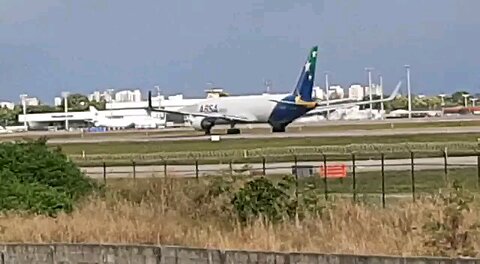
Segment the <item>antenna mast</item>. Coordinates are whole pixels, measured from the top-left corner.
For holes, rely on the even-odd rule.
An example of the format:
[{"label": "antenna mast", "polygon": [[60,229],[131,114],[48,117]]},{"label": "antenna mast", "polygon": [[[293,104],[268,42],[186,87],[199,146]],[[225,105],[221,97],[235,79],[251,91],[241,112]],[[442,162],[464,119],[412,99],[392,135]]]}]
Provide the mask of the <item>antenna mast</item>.
[{"label": "antenna mast", "polygon": [[271,85],[272,84],[271,80],[266,80],[264,83],[266,87],[266,93],[268,94],[270,93]]}]

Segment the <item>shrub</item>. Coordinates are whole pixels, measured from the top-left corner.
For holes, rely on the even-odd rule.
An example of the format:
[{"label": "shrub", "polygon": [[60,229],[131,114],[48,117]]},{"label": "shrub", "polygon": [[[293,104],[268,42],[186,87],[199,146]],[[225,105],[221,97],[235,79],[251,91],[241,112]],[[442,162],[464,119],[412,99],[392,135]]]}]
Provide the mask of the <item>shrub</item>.
[{"label": "shrub", "polygon": [[2,183],[0,189],[0,210],[15,210],[53,215],[59,211],[71,212],[74,203],[94,190],[98,188],[94,180],[87,178],[73,162],[69,161],[65,155],[58,151],[48,149],[45,139],[41,139],[36,141],[31,141],[11,143],[4,143],[0,144],[0,179]]},{"label": "shrub", "polygon": [[234,196],[231,202],[232,203],[240,221],[245,222],[256,217],[264,217],[273,222],[279,221],[286,216],[290,217],[295,215],[296,207],[296,201],[292,198],[290,185],[283,182],[277,186],[267,179],[263,177],[247,182],[244,187],[239,190]]},{"label": "shrub", "polygon": [[425,239],[424,243],[429,252],[434,255],[447,256],[475,256],[474,243],[475,235],[478,235],[479,226],[478,222],[471,224],[465,223],[465,213],[471,210],[470,206],[473,202],[474,198],[472,194],[465,190],[455,181],[452,189],[445,193],[440,193],[437,205],[442,208],[439,214],[428,213],[429,220],[422,228],[425,234]]}]

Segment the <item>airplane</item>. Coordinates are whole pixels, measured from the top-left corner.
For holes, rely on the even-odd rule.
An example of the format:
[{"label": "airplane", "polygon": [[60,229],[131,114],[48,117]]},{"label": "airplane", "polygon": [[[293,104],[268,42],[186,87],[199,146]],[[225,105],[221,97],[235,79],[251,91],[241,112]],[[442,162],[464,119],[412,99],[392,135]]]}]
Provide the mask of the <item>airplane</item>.
[{"label": "airplane", "polygon": [[363,101],[351,103],[344,103],[332,101],[316,101],[312,99],[312,92],[315,75],[318,46],[311,47],[311,49],[304,65],[303,65],[295,87],[292,93],[288,94],[270,94],[252,95],[232,96],[212,98],[208,98],[196,104],[185,106],[177,110],[170,110],[152,107],[151,90],[148,94],[148,111],[155,112],[160,112],[185,115],[189,117],[189,121],[192,127],[198,131],[204,131],[206,135],[210,135],[213,126],[221,124],[229,124],[230,128],[227,130],[227,134],[236,134],[241,133],[239,129],[235,128],[235,124],[243,124],[268,123],[272,128],[272,133],[285,132],[287,126],[298,118],[310,112],[314,113],[329,111],[344,107],[389,101],[393,100],[396,96],[400,87],[401,81],[391,95],[387,98],[382,100]]},{"label": "airplane", "polygon": [[141,111],[133,113],[133,114],[123,110],[99,111],[93,106],[90,106],[89,109],[95,116],[90,120],[92,124],[96,127],[124,128],[156,128],[160,125],[157,120],[149,115],[145,115],[145,108]]}]

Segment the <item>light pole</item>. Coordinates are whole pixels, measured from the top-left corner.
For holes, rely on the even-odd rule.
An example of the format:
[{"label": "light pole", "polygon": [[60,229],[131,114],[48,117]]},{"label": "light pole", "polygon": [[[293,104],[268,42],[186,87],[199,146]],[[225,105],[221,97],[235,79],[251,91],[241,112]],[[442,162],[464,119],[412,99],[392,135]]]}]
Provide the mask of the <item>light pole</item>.
[{"label": "light pole", "polygon": [[439,97],[441,97],[441,106],[444,106],[445,104],[444,98],[446,97],[446,94],[439,94]]},{"label": "light pole", "polygon": [[444,115],[445,100],[444,100],[446,96],[446,94],[439,94],[439,97],[441,97],[441,102],[442,116]]},{"label": "light pole", "polygon": [[410,78],[410,65],[405,65],[407,76],[407,84],[408,102],[408,117],[410,120],[412,116],[411,111],[412,113],[412,100],[411,95]]},{"label": "light pole", "polygon": [[64,103],[65,119],[65,130],[67,131],[69,130],[68,113],[68,98],[69,92],[62,92],[62,96],[64,97]]},{"label": "light pole", "polygon": [[472,98],[470,99],[472,102],[472,107],[475,107],[475,102],[479,99],[477,98]]},{"label": "light pole", "polygon": [[[371,71],[374,69],[370,67],[365,68],[366,72],[367,70],[368,75],[369,91],[369,100],[372,101],[372,82]],[[370,103],[370,112],[371,112],[373,107],[372,103]]]},{"label": "light pole", "polygon": [[[379,75],[379,80],[381,91],[380,95],[381,97],[382,102],[381,103],[381,110],[383,114],[384,108],[384,103],[383,101],[384,97],[383,82],[383,76],[381,75]],[[383,120],[383,116],[382,114],[382,118]]]},{"label": "light pole", "polygon": [[28,126],[27,128],[27,123],[26,118],[27,120],[26,111],[26,102],[25,98],[27,97],[27,94],[21,94],[20,96],[22,105],[24,120],[24,129],[27,130]]},{"label": "light pole", "polygon": [[[329,106],[329,75],[328,77],[329,72],[327,70],[325,73],[325,83],[326,99],[326,105]],[[329,118],[329,112],[327,109],[327,121]]]},{"label": "light pole", "polygon": [[466,108],[468,106],[468,102],[467,98],[471,95],[467,94],[462,94],[463,98],[464,96],[464,102]]}]

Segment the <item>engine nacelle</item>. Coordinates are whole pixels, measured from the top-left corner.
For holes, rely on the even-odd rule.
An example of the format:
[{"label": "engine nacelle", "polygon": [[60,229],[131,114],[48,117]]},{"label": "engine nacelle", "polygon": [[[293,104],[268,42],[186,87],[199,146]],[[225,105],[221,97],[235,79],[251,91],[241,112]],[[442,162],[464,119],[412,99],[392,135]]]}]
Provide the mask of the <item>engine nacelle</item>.
[{"label": "engine nacelle", "polygon": [[202,131],[210,129],[214,124],[215,123],[211,120],[209,120],[205,117],[194,117],[189,119],[191,125],[195,130]]}]

